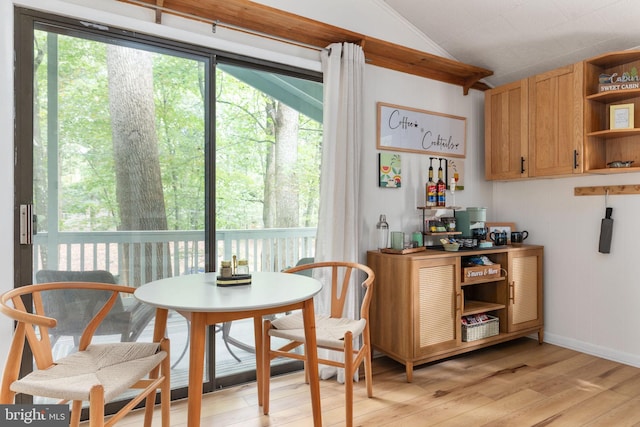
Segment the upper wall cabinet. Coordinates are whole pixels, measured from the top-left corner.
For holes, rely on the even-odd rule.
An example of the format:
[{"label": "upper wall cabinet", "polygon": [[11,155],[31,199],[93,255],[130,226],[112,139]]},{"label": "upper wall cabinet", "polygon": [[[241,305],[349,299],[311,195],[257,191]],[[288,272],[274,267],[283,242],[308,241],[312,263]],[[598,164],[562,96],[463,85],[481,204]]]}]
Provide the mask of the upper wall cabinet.
[{"label": "upper wall cabinet", "polygon": [[492,89],[485,92],[485,176],[487,180],[501,180],[522,178],[528,176],[526,163],[528,159],[528,87],[527,78],[519,81]]},{"label": "upper wall cabinet", "polygon": [[582,64],[578,63],[534,76],[529,78],[529,177],[544,177],[582,173],[583,169],[582,161],[583,131],[583,98],[582,94],[583,80]]},{"label": "upper wall cabinet", "polygon": [[536,177],[565,176],[582,172],[583,120],[583,76],[582,63],[564,67],[492,89],[485,92],[485,175],[487,180],[504,180]]},{"label": "upper wall cabinet", "polygon": [[[584,61],[585,89],[585,113],[584,117],[585,147],[585,171],[593,173],[607,173],[636,172],[640,171],[640,81],[638,81],[638,71],[640,67],[640,50],[609,53]],[[600,77],[603,77],[603,83],[613,82],[600,89]]]}]

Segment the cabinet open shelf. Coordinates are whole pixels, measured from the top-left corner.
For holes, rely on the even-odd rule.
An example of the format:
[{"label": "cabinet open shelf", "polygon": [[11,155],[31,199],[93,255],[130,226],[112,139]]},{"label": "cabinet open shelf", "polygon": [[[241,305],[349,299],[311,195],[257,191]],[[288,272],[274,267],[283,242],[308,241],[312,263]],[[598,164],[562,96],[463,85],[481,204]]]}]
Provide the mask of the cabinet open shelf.
[{"label": "cabinet open shelf", "polygon": [[506,278],[506,276],[502,276],[500,277],[496,277],[484,279],[475,279],[472,281],[467,282],[463,282],[462,281],[461,286],[470,286],[485,283],[504,281]]},{"label": "cabinet open shelf", "polygon": [[[609,53],[584,61],[584,97],[586,101],[584,105],[584,172],[595,174],[613,174],[633,172],[637,172],[640,168],[607,168],[607,164],[614,161],[634,161],[636,166],[640,165],[640,128],[622,129],[611,129],[611,108],[616,105],[629,104],[634,107],[631,111],[633,115],[631,122],[640,123],[640,88],[634,87],[638,82],[620,79],[627,73],[633,75],[633,70],[640,67],[640,50],[632,50]],[[601,91],[601,78],[605,75],[614,76],[613,85],[619,84],[621,89]]]},{"label": "cabinet open shelf", "polygon": [[588,172],[592,174],[599,174],[603,175],[610,174],[616,174],[625,173],[640,172],[640,167],[625,167],[623,168],[607,168],[593,169],[589,169]]},{"label": "cabinet open shelf", "polygon": [[587,136],[592,137],[598,137],[606,139],[618,138],[623,137],[631,136],[640,135],[640,128],[632,128],[630,129],[608,129],[591,132],[587,133]]},{"label": "cabinet open shelf", "polygon": [[470,315],[484,313],[491,311],[498,310],[506,308],[506,305],[502,304],[495,303],[482,301],[470,300],[464,300],[464,306],[462,311],[462,315]]},{"label": "cabinet open shelf", "polygon": [[461,232],[424,232],[425,235],[436,236],[441,236],[456,235],[460,235],[463,233]]},{"label": "cabinet open shelf", "polygon": [[632,98],[636,97],[640,97],[640,89],[627,89],[625,90],[621,90],[605,92],[601,92],[592,94],[585,97],[587,100],[600,102],[603,103],[610,103],[622,101]]}]

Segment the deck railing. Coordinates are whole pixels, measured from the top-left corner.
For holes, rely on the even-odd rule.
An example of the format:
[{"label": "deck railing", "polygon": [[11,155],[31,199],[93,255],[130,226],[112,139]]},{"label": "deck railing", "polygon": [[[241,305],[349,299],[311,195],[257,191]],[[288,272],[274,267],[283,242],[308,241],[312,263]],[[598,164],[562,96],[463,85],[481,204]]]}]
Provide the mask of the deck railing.
[{"label": "deck railing", "polygon": [[[91,270],[107,270],[119,277],[121,283],[135,283],[133,263],[144,263],[148,260],[153,264],[150,269],[138,268],[141,283],[165,277],[202,272],[205,268],[205,252],[204,231],[122,231],[118,232],[71,232],[39,233],[34,236],[34,272],[43,269],[86,271]],[[296,264],[299,259],[314,256],[316,228],[276,228],[251,230],[220,230],[216,232],[216,267],[220,265],[221,260],[231,260],[233,255],[249,261],[250,271],[278,271]],[[137,254],[126,257],[126,253]]]}]

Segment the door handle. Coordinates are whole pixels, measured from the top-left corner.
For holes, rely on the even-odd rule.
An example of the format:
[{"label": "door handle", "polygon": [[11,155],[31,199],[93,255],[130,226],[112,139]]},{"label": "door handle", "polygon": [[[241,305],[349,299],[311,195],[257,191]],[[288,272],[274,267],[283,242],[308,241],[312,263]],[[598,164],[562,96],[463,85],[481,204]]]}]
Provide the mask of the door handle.
[{"label": "door handle", "polygon": [[25,245],[29,245],[33,244],[33,237],[37,232],[37,216],[33,214],[33,204],[21,204],[19,208],[20,222],[19,232],[20,236],[20,244]]},{"label": "door handle", "polygon": [[522,175],[525,171],[525,167],[524,166],[525,162],[525,158],[523,157],[521,157],[521,173]]}]

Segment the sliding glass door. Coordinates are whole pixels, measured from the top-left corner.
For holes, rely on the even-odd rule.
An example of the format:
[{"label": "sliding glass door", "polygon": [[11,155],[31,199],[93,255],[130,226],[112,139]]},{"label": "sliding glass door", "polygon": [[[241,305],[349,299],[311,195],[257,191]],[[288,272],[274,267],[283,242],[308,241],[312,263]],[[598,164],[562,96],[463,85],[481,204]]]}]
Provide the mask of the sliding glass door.
[{"label": "sliding glass door", "polygon": [[[213,56],[195,53],[187,49],[121,38],[100,30],[86,30],[69,23],[26,15],[16,22],[28,28],[29,41],[21,39],[17,62],[22,65],[31,63],[31,77],[17,75],[18,105],[29,102],[32,115],[17,117],[18,163],[30,172],[30,188],[21,180],[19,209],[33,217],[34,228],[30,244],[19,245],[19,258],[30,257],[31,277],[22,276],[23,283],[72,280],[107,281],[135,287],[160,278],[207,271],[213,269],[213,194],[210,177],[213,173],[211,118]],[[168,335],[171,340],[172,388],[186,387],[188,372],[189,322],[176,312],[169,312]],[[95,336],[96,341],[127,340],[151,340],[154,319],[152,311],[131,297],[122,301],[124,330],[119,334]],[[75,330],[53,331],[55,357],[59,357],[77,350],[78,334]],[[60,301],[57,311],[73,310],[74,301]],[[205,372],[205,384],[213,376]]]},{"label": "sliding glass door", "polygon": [[[135,287],[160,278],[218,270],[221,260],[247,260],[250,271],[280,271],[314,255],[322,133],[322,85],[319,75],[301,74],[297,69],[238,58],[197,47],[16,8],[16,204],[18,236],[15,245],[16,287],[33,282],[76,280],[104,280]],[[206,392],[256,378],[252,320],[210,327],[203,384]],[[189,321],[177,312],[169,312],[168,335],[171,340],[172,384],[175,398],[185,397],[188,377]],[[131,298],[121,303],[130,316],[123,333],[97,336],[95,340],[151,340],[154,314]],[[56,357],[76,350],[78,336],[71,332],[53,333]],[[275,373],[299,367],[276,362]]]}]

